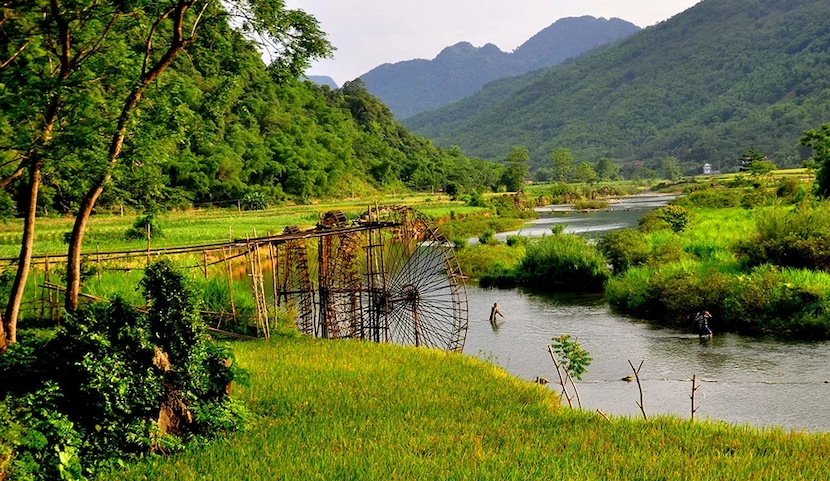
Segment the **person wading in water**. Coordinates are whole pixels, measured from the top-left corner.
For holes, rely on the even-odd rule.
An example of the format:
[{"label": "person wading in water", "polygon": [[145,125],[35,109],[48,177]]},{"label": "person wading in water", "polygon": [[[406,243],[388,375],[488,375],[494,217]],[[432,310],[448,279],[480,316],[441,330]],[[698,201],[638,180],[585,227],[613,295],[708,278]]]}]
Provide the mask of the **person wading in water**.
[{"label": "person wading in water", "polygon": [[490,319],[491,324],[495,325],[496,323],[496,315],[500,316],[504,319],[504,315],[501,312],[498,306],[498,303],[494,303],[493,307],[491,308]]},{"label": "person wading in water", "polygon": [[706,337],[711,338],[713,334],[711,329],[709,327],[709,320],[713,317],[708,311],[704,311],[696,313],[695,318],[698,326],[699,334],[700,338]]}]

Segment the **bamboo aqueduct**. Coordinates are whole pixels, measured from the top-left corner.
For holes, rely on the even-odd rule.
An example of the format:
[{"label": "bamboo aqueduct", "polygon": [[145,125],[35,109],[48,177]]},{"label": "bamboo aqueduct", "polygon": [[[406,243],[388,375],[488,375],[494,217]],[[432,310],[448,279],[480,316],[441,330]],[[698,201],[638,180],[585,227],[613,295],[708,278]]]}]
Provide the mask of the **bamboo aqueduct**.
[{"label": "bamboo aqueduct", "polygon": [[[177,266],[196,270],[205,278],[223,279],[229,292],[230,310],[202,312],[214,331],[226,332],[222,327],[245,316],[252,320],[258,336],[267,338],[278,314],[292,316],[301,333],[324,338],[352,338],[442,349],[459,352],[463,349],[468,325],[468,308],[466,288],[453,246],[427,217],[412,208],[404,206],[381,206],[370,208],[351,222],[339,211],[325,213],[314,228],[301,230],[295,226],[286,227],[281,234],[193,246],[151,249],[125,251],[86,253],[86,263],[96,265],[96,272],[136,270],[159,258],[171,258]],[[51,279],[59,277],[67,258],[56,256],[38,256],[33,260],[42,274],[30,307],[40,312],[35,314],[59,322],[62,286]],[[234,304],[234,294],[243,284],[254,300],[254,308],[243,314]]]}]

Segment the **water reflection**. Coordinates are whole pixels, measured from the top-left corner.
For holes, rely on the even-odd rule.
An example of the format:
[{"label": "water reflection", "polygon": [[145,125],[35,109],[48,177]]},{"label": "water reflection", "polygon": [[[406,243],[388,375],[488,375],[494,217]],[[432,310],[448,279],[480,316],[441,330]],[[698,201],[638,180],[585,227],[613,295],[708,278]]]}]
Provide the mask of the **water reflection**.
[{"label": "water reflection", "polygon": [[[644,383],[646,409],[649,414],[670,413],[689,418],[691,376],[696,375],[703,385],[698,392],[698,419],[708,417],[739,423],[782,426],[795,429],[830,430],[830,409],[826,402],[830,385],[823,382],[830,379],[830,342],[790,342],[746,337],[728,333],[718,333],[716,319],[712,322],[715,338],[701,340],[691,326],[688,331],[661,328],[613,312],[599,296],[572,295],[561,297],[516,290],[481,289],[470,285],[468,292],[470,307],[470,325],[464,352],[490,360],[528,381],[540,376],[555,380],[556,375],[546,350],[551,338],[566,334],[574,335],[594,359],[580,386],[583,402],[588,409],[599,408],[608,413],[639,415],[637,385],[620,380],[632,373],[627,361],[631,360],[635,365],[644,360],[641,376]],[[496,301],[506,316],[495,329],[489,322],[489,308]]]}]

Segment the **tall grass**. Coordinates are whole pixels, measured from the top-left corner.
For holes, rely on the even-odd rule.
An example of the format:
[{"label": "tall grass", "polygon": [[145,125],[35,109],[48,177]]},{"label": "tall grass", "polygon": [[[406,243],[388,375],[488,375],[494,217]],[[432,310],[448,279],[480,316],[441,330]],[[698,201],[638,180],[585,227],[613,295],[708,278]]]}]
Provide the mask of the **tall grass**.
[{"label": "tall grass", "polygon": [[166,458],[152,456],[98,478],[106,480],[331,479],[390,480],[434,479],[480,480],[529,479],[683,479],[692,480],[823,479],[830,450],[830,437],[706,422],[694,423],[666,416],[646,422],[613,416],[610,424],[595,413],[560,408],[558,396],[544,387],[514,378],[495,366],[473,358],[429,350],[347,341],[325,341],[285,336],[271,341],[235,345],[238,362],[251,371],[251,387],[236,387],[233,393],[246,401],[257,417],[249,429]]},{"label": "tall grass", "polygon": [[607,267],[608,262],[602,254],[584,238],[572,235],[552,235],[537,239],[527,245],[527,251],[518,269],[518,276],[521,283],[538,287],[568,286],[569,290],[601,290],[604,282],[609,277],[610,273]]}]

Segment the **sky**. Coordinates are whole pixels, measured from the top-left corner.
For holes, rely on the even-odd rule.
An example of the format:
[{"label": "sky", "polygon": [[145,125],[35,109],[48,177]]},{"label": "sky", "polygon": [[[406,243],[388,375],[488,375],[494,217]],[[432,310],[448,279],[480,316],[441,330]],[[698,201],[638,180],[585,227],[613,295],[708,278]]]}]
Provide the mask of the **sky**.
[{"label": "sky", "polygon": [[491,42],[507,53],[512,51],[531,37],[560,18],[588,15],[607,18],[620,18],[644,28],[665,20],[693,6],[700,0],[403,0],[287,0],[286,5],[293,9],[301,9],[316,17],[329,40],[336,48],[333,59],[324,59],[314,63],[306,74],[330,76],[340,85],[359,76],[384,63],[393,63],[417,58],[432,59],[444,48],[465,40],[478,47]]}]

